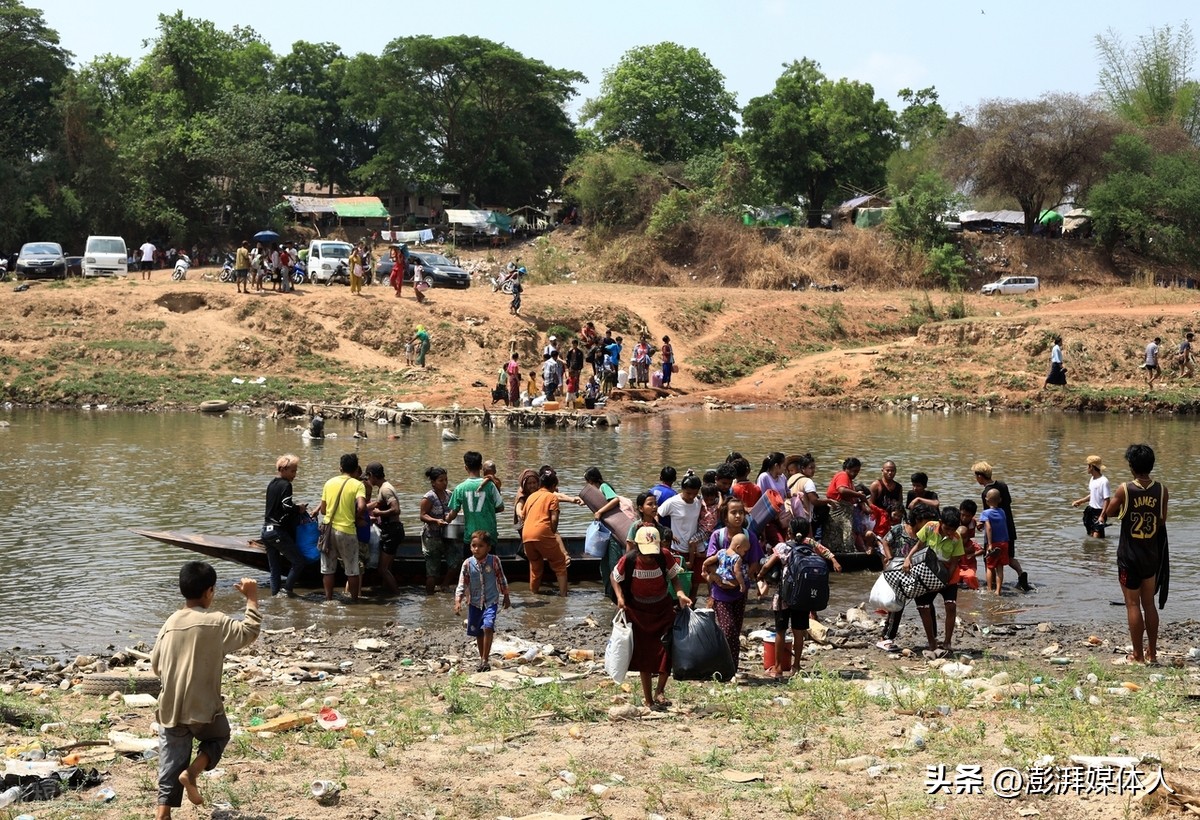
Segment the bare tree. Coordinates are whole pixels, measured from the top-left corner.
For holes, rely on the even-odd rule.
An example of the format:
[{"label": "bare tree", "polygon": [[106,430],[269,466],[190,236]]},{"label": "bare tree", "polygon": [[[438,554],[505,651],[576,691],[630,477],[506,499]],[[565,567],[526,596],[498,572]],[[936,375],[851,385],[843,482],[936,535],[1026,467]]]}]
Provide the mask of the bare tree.
[{"label": "bare tree", "polygon": [[1119,129],[1117,123],[1094,103],[1074,95],[1048,94],[1034,101],[996,100],[985,101],[968,114],[961,127],[952,128],[942,141],[942,155],[947,175],[964,186],[969,193],[1010,197],[1015,200],[1024,214],[1026,231],[1031,231],[1044,208],[1058,203],[1069,193],[1077,196],[1089,189],[1100,169],[1101,160]]}]

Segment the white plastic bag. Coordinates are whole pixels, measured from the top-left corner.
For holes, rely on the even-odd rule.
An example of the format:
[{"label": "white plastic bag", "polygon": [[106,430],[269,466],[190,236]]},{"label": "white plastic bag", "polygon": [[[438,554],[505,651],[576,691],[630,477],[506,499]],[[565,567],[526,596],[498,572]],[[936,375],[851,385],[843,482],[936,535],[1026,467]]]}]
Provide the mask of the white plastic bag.
[{"label": "white plastic bag", "polygon": [[620,610],[612,621],[613,627],[606,647],[604,660],[606,673],[618,684],[624,681],[631,662],[633,651],[633,640],[632,627],[628,624],[624,611]]},{"label": "white plastic bag", "polygon": [[882,609],[888,612],[896,612],[902,610],[905,602],[898,597],[898,595],[882,573],[877,579],[870,593],[869,600],[870,605],[876,609]]},{"label": "white plastic bag", "polygon": [[588,527],[585,535],[584,548],[585,554],[592,557],[604,557],[607,553],[609,540],[612,534],[600,521],[593,521]]}]

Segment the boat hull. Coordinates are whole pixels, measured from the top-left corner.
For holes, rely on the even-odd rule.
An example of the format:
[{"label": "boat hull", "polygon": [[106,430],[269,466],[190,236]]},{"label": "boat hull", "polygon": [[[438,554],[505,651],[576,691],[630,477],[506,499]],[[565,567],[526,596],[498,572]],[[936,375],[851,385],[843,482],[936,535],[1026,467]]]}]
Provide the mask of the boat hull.
[{"label": "boat hull", "polygon": [[[255,539],[167,530],[132,529],[134,533],[153,540],[212,558],[229,561],[264,572],[269,570],[265,547]],[[418,536],[407,536],[400,545],[393,566],[393,573],[401,583],[421,584],[425,579],[425,565]],[[600,560],[583,553],[583,536],[564,536],[564,542],[572,559],[568,572],[569,581],[600,581]],[[501,537],[494,552],[501,558],[509,582],[529,580],[529,562],[518,553],[519,544],[516,539]],[[880,556],[860,553],[837,556],[844,572],[880,571],[882,567]],[[321,585],[319,566],[314,563],[305,567],[298,582],[303,588],[315,588]],[[379,580],[374,569],[364,572],[364,584],[371,586]],[[546,577],[552,581],[554,572],[547,567]]]}]

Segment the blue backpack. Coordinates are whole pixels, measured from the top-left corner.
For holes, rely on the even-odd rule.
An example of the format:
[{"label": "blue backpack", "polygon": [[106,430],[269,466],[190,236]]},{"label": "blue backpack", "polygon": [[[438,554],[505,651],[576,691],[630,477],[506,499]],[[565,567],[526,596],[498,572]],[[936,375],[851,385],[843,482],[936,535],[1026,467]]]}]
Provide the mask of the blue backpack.
[{"label": "blue backpack", "polygon": [[780,588],[780,601],[785,608],[806,611],[823,611],[829,604],[829,567],[825,559],[815,553],[811,547],[805,544],[792,545],[784,570]]}]

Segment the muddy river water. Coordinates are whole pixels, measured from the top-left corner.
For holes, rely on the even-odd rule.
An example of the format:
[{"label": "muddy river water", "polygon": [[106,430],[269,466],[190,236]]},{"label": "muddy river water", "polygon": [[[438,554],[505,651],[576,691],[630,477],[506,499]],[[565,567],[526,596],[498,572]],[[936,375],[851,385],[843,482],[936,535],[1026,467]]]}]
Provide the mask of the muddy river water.
[{"label": "muddy river water", "polygon": [[[1085,456],[1100,453],[1114,484],[1129,477],[1121,454],[1132,441],[1147,441],[1159,455],[1155,475],[1169,486],[1172,582],[1165,620],[1191,618],[1200,603],[1200,477],[1200,443],[1193,420],[1155,417],[766,411],[721,412],[696,409],[688,413],[626,417],[618,429],[554,431],[460,428],[458,442],[443,442],[437,426],[369,427],[367,439],[354,440],[352,426],[330,421],[325,429],[339,438],[308,444],[289,423],[249,415],[149,414],[100,411],[0,411],[0,509],[5,526],[0,529],[0,646],[52,651],[94,650],[152,640],[161,622],[179,603],[175,575],[188,554],[129,533],[135,527],[253,536],[261,524],[264,491],[278,454],[295,451],[302,459],[296,486],[298,497],[316,503],[323,481],[336,473],[339,454],[356,449],[363,461],[381,460],[401,493],[407,525],[414,529],[417,500],[428,487],[422,474],[427,465],[445,465],[454,481],[462,475],[462,453],[473,448],[498,462],[510,505],[514,478],[524,466],[556,465],[566,491],[579,488],[585,468],[596,464],[619,492],[632,496],[653,484],[662,464],[706,469],[737,449],[756,465],[767,451],[813,452],[821,488],[845,456],[859,456],[868,483],[886,458],[897,461],[900,479],[922,469],[943,500],[979,499],[970,465],[988,459],[1013,491],[1020,557],[1037,590],[990,599],[973,592],[959,596],[964,620],[1093,622],[1118,628],[1125,622],[1115,572],[1115,527],[1106,541],[1087,539],[1071,500],[1086,495]],[[445,625],[455,620],[447,601],[406,590],[398,600],[373,599],[357,607],[322,603],[318,594],[264,603],[266,626],[378,627],[388,621]],[[513,611],[503,617],[502,629],[520,634],[555,621],[565,624],[612,612],[596,584],[583,583],[566,602],[544,596],[533,599],[516,584]],[[864,600],[874,577],[863,574],[834,578],[832,607],[844,608]],[[220,607],[238,605],[230,586],[247,569],[217,561]],[[581,532],[587,520],[578,510],[564,514],[564,530]]]}]

